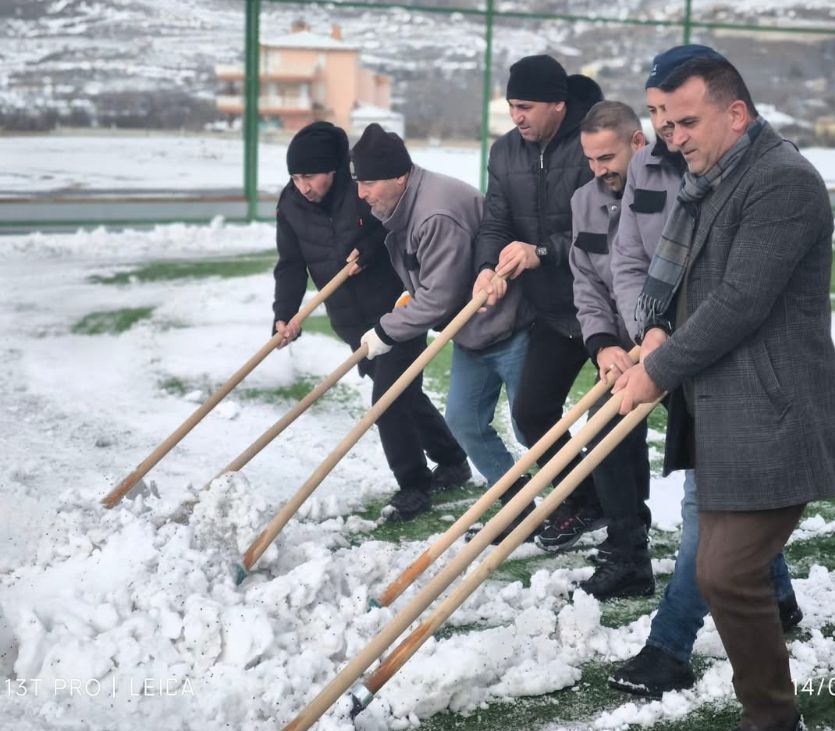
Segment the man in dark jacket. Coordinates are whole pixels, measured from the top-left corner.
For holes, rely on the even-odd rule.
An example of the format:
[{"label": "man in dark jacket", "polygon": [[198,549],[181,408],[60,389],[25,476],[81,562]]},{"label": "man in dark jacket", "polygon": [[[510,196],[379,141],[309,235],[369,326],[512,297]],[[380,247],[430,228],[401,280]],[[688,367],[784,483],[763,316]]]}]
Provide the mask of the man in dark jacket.
[{"label": "man in dark jacket", "polygon": [[[491,148],[485,210],[476,244],[476,280],[473,292],[489,288],[495,272],[521,279],[524,292],[536,311],[512,415],[530,447],[561,418],[564,402],[578,373],[588,358],[573,302],[573,281],[568,259],[572,236],[570,199],[575,191],[593,177],[580,145],[580,123],[592,105],[603,98],[597,83],[581,75],[568,76],[562,66],[550,56],[527,56],[511,66],[506,94],[515,128],[497,140]],[[601,515],[591,479],[586,480],[551,518],[566,546],[576,541],[582,532],[601,526]],[[505,295],[506,283],[493,284],[488,307]],[[569,440],[566,434],[540,459],[543,465]]]},{"label": "man in dark jacket", "polygon": [[724,59],[695,58],[681,65],[661,82],[673,144],[682,152],[688,168],[649,268],[649,275],[637,303],[644,328],[673,323],[658,334],[658,346],[620,378],[615,388],[623,391],[622,413],[671,392],[664,469],[695,467],[699,516],[696,574],[700,591],[708,606],[732,667],[734,689],[744,711],[739,728],[787,731],[802,728],[769,567],[796,526],[807,502],[835,497],[835,348],[832,341],[829,284],[832,259],[833,219],[825,186],[815,168],[759,116],[738,70]]},{"label": "man in dark jacket", "polygon": [[[361,336],[383,315],[391,310],[403,288],[392,266],[383,243],[386,233],[365,202],[360,199],[350,175],[347,136],[343,130],[327,122],[314,122],[298,132],[287,149],[287,164],[291,179],[280,195],[277,210],[277,246],[279,258],[275,270],[274,332],[284,333],[291,340],[299,336],[299,330],[289,322],[300,308],[309,274],[319,290],[344,267],[347,260],[358,255],[357,271],[324,303],[335,333],[355,351],[360,345]],[[390,406],[377,422],[384,453],[401,491],[438,489],[461,484],[470,476],[465,455],[452,436],[440,413],[422,390],[419,378]],[[399,345],[379,360],[363,360],[358,369],[373,379],[372,401],[376,401],[425,348],[425,340],[416,339]],[[432,474],[428,469],[425,454],[439,464]],[[416,514],[403,509],[399,517],[410,520]]]}]

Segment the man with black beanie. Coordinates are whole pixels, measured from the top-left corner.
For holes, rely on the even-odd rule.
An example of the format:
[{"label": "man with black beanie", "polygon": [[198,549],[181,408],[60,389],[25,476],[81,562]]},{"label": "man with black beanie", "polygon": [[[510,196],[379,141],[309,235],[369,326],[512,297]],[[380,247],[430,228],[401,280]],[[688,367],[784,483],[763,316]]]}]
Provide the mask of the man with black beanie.
[{"label": "man with black beanie", "polygon": [[[412,298],[404,305],[386,314],[363,337],[373,359],[393,347],[417,340],[424,344],[428,329],[441,330],[463,307],[469,298],[473,260],[473,242],[482,214],[483,197],[477,190],[459,180],[414,166],[402,139],[374,124],[369,125],[351,152],[360,197],[367,201],[388,232],[385,242],[394,267]],[[477,468],[492,485],[512,466],[515,461],[491,424],[503,382],[512,403],[525,350],[531,313],[518,287],[513,287],[501,306],[471,319],[455,336],[446,418],[451,430]],[[427,499],[418,493],[394,496],[391,507],[392,511]]]},{"label": "man with black beanie", "polygon": [[[537,55],[523,58],[511,66],[506,95],[515,128],[501,137],[491,146],[485,212],[476,243],[474,292],[489,287],[488,307],[504,296],[508,285],[500,281],[490,285],[496,272],[521,281],[523,290],[536,311],[513,413],[529,447],[534,444],[559,420],[571,386],[587,358],[573,300],[573,277],[568,263],[572,239],[571,196],[593,177],[580,145],[580,125],[588,110],[603,97],[598,84],[582,75],[569,76],[552,56]],[[572,545],[582,533],[604,524],[592,480],[587,478],[550,518],[559,538],[554,547]],[[538,461],[543,465],[569,440],[566,434]]]},{"label": "man with black beanie", "polygon": [[[355,351],[360,345],[361,335],[391,309],[403,289],[383,245],[385,230],[359,197],[349,171],[348,140],[343,129],[319,120],[298,131],[287,150],[287,164],[291,179],[280,194],[277,210],[277,238],[278,260],[275,270],[274,330],[292,341],[301,333],[290,320],[299,310],[307,285],[308,273],[319,290],[345,266],[347,259],[358,259],[353,275],[330,296],[324,305],[335,333]],[[462,483],[467,478],[448,474],[450,468],[458,469],[465,455],[451,438],[441,416],[417,382],[397,399],[377,423],[386,459],[401,489],[434,478],[427,470],[424,449],[441,465],[434,476],[436,482]],[[373,397],[375,402],[422,350],[417,344],[403,344],[378,361],[363,360],[358,370],[373,379]]]}]

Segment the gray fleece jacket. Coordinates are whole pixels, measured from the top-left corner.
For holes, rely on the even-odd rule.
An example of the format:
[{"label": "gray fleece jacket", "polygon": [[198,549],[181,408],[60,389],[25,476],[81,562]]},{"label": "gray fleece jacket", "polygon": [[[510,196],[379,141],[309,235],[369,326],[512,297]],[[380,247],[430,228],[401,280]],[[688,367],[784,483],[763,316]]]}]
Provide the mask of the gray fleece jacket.
[{"label": "gray fleece jacket", "polygon": [[[407,303],[382,316],[375,329],[383,341],[391,344],[421,336],[430,329],[441,330],[470,301],[473,282],[473,243],[482,217],[483,197],[476,189],[459,180],[415,166],[411,170],[405,191],[390,217],[382,222],[389,232],[385,241],[393,266],[412,298]],[[484,313],[476,314],[459,332],[454,339],[460,346],[476,351],[492,346],[530,324],[533,314],[516,282],[511,285],[504,299]]]},{"label": "gray fleece jacket", "polygon": [[663,144],[658,143],[653,147],[646,147],[636,153],[630,162],[627,178],[622,200],[622,212],[617,236],[614,242],[611,263],[615,292],[619,310],[633,340],[640,336],[640,327],[635,315],[637,301],[645,282],[651,259],[657,247],[667,217],[681,184],[682,172],[678,158],[661,152]]},{"label": "gray fleece jacket", "polygon": [[600,179],[595,178],[577,190],[571,198],[572,226],[572,244],[569,254],[569,261],[574,279],[574,303],[577,308],[583,339],[589,354],[594,356],[600,348],[617,345],[629,349],[632,344],[624,323],[618,311],[614,293],[610,258],[613,240],[616,234],[621,211],[621,202]]}]

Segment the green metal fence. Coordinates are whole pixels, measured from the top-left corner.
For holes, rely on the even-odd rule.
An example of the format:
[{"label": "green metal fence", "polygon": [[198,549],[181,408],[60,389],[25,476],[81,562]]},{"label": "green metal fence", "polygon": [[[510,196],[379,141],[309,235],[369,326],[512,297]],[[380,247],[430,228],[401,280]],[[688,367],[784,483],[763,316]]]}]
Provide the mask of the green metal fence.
[{"label": "green metal fence", "polygon": [[[421,5],[409,2],[369,2],[362,0],[346,0],[338,2],[327,0],[265,0],[270,3],[296,6],[319,5],[337,8],[376,10],[404,9],[410,11],[450,15],[454,13],[483,18],[485,45],[482,98],[480,182],[482,191],[486,190],[486,171],[489,141],[488,122],[488,108],[492,83],[492,56],[494,23],[498,19],[554,20],[568,22],[583,22],[624,26],[646,26],[680,28],[682,33],[682,43],[690,43],[693,29],[714,30],[742,30],[770,33],[810,34],[835,37],[835,28],[823,28],[819,26],[789,26],[699,21],[693,17],[692,0],[684,0],[682,20],[666,20],[635,18],[623,18],[599,15],[496,10],[494,0],[484,0],[484,8]],[[245,154],[244,184],[250,212],[254,210],[257,187],[257,144],[258,122],[257,102],[258,96],[258,19],[260,15],[261,0],[246,0],[246,45],[247,71],[244,130],[246,150],[256,149],[250,154]],[[766,0],[762,10],[768,10]]]}]

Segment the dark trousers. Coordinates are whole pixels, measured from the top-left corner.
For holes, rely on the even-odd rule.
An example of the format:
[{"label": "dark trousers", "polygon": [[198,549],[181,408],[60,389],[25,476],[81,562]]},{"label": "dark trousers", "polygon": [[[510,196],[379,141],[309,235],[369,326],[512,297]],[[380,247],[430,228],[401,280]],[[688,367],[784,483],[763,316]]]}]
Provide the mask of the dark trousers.
[{"label": "dark trousers", "polygon": [[[647,423],[645,419],[633,429],[609,454],[592,473],[596,492],[604,515],[611,522],[616,521],[649,527],[650,519],[650,512],[646,502],[649,498],[650,486],[650,475],[649,452],[647,444]],[[592,441],[588,447],[589,452],[624,418],[619,416],[611,420]],[[608,396],[592,406],[589,412],[589,418],[595,415],[608,400]]]},{"label": "dark trousers", "polygon": [[[531,447],[562,417],[564,403],[577,376],[588,358],[588,354],[581,339],[564,336],[538,319],[531,328],[528,346],[513,409],[513,417],[525,440],[526,446]],[[569,499],[578,507],[599,510],[593,480],[590,476],[580,484]],[[551,446],[538,461],[540,467],[548,462],[570,439],[570,434],[566,433]],[[580,462],[578,457],[554,480],[555,484]]]},{"label": "dark trousers", "polygon": [[781,626],[777,601],[771,576],[771,566],[799,521],[804,504],[771,510],[738,512],[699,511],[699,540],[696,569],[699,588],[709,608],[733,669],[733,682],[736,695],[743,707],[742,729],[765,728],[778,730],[793,728],[792,722],[797,714],[794,688],[790,675],[788,654]]},{"label": "dark trousers", "polygon": [[[458,464],[466,460],[466,455],[453,436],[442,415],[423,391],[421,372],[389,407],[377,421],[378,429],[384,453],[390,468],[401,489],[430,490],[431,475],[425,455],[438,464]],[[391,351],[370,361],[362,361],[359,370],[373,379],[372,400],[374,404],[408,368],[426,347],[426,336],[396,344]],[[350,345],[356,350],[359,346],[359,337]]]}]

